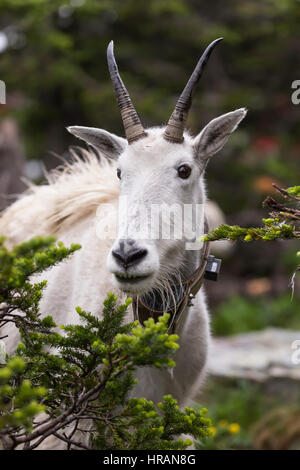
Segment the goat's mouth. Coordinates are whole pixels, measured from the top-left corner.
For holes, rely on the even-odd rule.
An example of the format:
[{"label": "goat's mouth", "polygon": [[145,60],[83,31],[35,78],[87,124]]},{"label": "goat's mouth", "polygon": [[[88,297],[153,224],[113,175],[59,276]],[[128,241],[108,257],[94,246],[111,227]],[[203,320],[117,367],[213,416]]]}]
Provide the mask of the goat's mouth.
[{"label": "goat's mouth", "polygon": [[149,278],[152,277],[152,273],[148,273],[146,274],[140,275],[125,273],[115,273],[115,276],[118,282],[122,284],[135,284],[144,281]]},{"label": "goat's mouth", "polygon": [[130,296],[135,295],[141,295],[148,291],[150,286],[151,287],[153,283],[153,278],[155,275],[153,272],[133,274],[132,273],[116,272],[115,271],[114,276],[116,281],[119,289]]}]

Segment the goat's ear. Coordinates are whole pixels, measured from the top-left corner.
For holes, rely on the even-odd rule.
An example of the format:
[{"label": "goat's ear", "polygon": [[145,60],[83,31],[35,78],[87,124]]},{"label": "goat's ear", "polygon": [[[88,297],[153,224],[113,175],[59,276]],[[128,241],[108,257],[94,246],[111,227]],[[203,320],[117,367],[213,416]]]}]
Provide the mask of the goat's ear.
[{"label": "goat's ear", "polygon": [[210,121],[194,140],[194,146],[196,157],[205,165],[211,156],[219,151],[223,147],[231,133],[234,131],[245,116],[247,112],[245,107],[223,115]]},{"label": "goat's ear", "polygon": [[127,145],[127,141],[124,139],[106,131],[102,129],[88,127],[76,126],[72,126],[67,128],[68,131],[77,137],[83,140],[88,144],[93,146],[99,150],[108,158],[113,159],[117,159],[119,156],[125,149]]}]

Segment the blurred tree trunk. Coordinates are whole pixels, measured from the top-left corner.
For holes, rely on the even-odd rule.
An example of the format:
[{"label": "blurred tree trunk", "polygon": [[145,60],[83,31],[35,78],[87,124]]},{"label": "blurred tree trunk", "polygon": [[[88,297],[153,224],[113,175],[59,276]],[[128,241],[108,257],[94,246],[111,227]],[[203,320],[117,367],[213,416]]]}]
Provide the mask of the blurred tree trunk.
[{"label": "blurred tree trunk", "polygon": [[17,195],[24,191],[25,185],[21,178],[24,174],[24,155],[22,146],[20,142],[19,134],[17,126],[14,120],[7,118],[0,123],[0,209],[1,211],[17,198]]}]

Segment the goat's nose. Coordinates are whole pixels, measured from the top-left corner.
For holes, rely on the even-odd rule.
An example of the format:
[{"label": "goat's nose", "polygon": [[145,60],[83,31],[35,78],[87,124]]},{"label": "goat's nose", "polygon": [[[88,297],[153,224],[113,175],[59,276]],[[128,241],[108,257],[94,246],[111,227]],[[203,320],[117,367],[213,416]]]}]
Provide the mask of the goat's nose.
[{"label": "goat's nose", "polygon": [[112,254],[116,261],[125,268],[127,268],[139,263],[147,254],[149,252],[145,249],[141,248],[135,248],[127,247],[130,249],[125,250],[124,243],[120,243],[119,247],[115,250],[112,251]]}]

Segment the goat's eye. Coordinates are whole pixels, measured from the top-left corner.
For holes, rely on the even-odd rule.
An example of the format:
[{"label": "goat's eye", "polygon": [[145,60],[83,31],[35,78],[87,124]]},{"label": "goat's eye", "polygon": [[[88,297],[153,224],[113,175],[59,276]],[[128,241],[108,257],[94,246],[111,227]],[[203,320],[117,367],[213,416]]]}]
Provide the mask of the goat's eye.
[{"label": "goat's eye", "polygon": [[121,178],[121,170],[119,169],[117,169],[117,176],[120,180]]},{"label": "goat's eye", "polygon": [[178,175],[179,177],[183,179],[187,179],[190,175],[191,173],[191,169],[188,165],[184,164],[186,165],[182,165],[177,169]]}]

